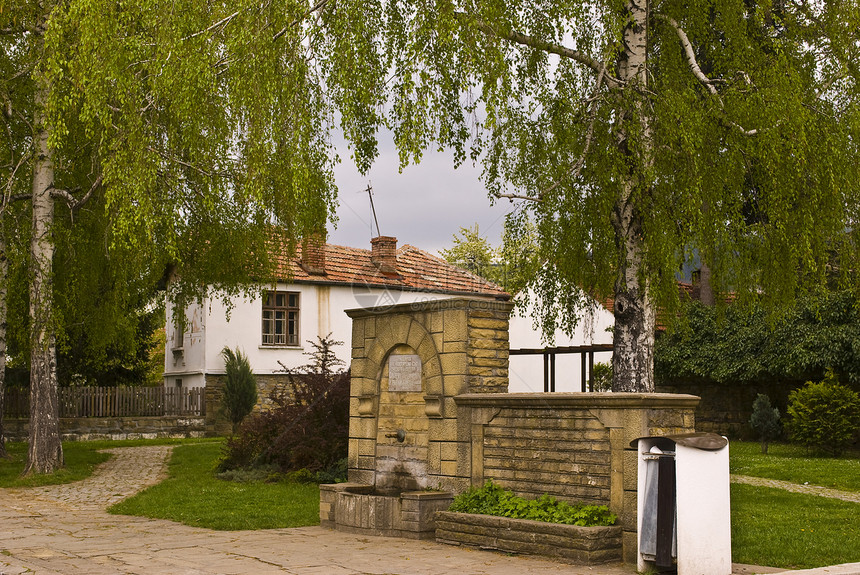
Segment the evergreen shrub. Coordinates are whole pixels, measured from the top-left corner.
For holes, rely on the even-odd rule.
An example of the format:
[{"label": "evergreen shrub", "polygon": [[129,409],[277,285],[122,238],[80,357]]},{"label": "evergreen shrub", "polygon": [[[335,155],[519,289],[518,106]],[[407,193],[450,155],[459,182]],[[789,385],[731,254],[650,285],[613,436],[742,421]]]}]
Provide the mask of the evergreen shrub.
[{"label": "evergreen shrub", "polygon": [[778,408],[772,406],[769,397],[763,394],[758,394],[753,404],[750,422],[751,427],[758,433],[761,445],[762,453],[768,453],[768,443],[777,439],[782,435],[782,429],[780,423],[780,416]]},{"label": "evergreen shrub", "polygon": [[225,383],[222,399],[222,408],[233,426],[233,431],[253,409],[258,399],[257,383],[248,359],[238,348],[234,351],[225,346],[221,353],[225,360]]}]

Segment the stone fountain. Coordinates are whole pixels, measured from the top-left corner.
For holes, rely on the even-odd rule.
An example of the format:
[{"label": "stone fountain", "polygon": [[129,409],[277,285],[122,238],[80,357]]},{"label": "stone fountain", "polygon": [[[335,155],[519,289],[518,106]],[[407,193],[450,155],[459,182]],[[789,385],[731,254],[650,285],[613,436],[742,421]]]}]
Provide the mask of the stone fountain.
[{"label": "stone fountain", "polygon": [[458,424],[455,396],[465,393],[503,393],[507,391],[508,342],[507,333],[511,303],[469,298],[454,299],[347,311],[353,322],[349,456],[349,483],[321,485],[320,524],[345,531],[412,538],[432,538],[435,530],[434,513],[448,508],[455,493],[471,486],[470,432],[465,421]]}]

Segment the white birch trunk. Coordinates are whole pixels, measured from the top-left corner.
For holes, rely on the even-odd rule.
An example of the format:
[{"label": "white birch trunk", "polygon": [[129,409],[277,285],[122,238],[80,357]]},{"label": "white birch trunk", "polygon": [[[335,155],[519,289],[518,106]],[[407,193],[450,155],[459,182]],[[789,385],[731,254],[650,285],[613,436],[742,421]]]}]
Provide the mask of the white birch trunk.
[{"label": "white birch trunk", "polygon": [[35,134],[34,141],[35,154],[32,191],[32,234],[30,246],[30,295],[31,345],[29,443],[28,460],[24,474],[50,473],[64,465],[59,429],[58,393],[56,374],[56,356],[53,330],[52,263],[54,252],[52,231],[54,204],[51,194],[54,181],[54,169],[52,153],[48,146],[49,130],[45,122],[43,111],[49,88],[41,80],[37,80],[34,121]]},{"label": "white birch trunk", "polygon": [[3,422],[5,411],[5,376],[7,341],[7,300],[8,290],[7,286],[8,272],[8,262],[6,254],[5,230],[3,222],[0,222],[0,457],[4,458],[9,457],[5,447],[5,437],[4,433]]},{"label": "white birch trunk", "polygon": [[[616,392],[653,392],[655,388],[653,370],[655,311],[649,292],[649,285],[644,267],[642,213],[634,206],[637,188],[649,185],[642,181],[636,167],[650,162],[650,122],[643,106],[635,104],[633,109],[621,110],[620,125],[617,136],[621,152],[630,159],[630,168],[615,206],[612,219],[619,251],[619,267],[615,285],[615,316],[612,390]],[[630,12],[630,23],[624,31],[624,51],[619,60],[619,76],[629,90],[647,87],[647,60],[648,0],[628,0],[627,6]],[[638,142],[629,142],[628,122],[640,122]]]}]

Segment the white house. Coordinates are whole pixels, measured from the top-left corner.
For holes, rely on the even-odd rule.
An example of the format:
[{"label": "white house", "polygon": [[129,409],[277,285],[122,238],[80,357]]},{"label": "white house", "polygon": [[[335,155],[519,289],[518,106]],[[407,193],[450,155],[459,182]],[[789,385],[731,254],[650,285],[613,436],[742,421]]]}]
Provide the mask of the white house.
[{"label": "white house", "polygon": [[292,257],[283,256],[278,276],[284,279],[254,299],[233,298],[230,312],[217,296],[186,308],[187,329],[179,334],[173,326],[173,307],[167,309],[167,343],[164,378],[166,387],[204,387],[208,377],[224,377],[224,363],[221,351],[224,347],[239,348],[246,354],[259,381],[277,377],[283,366],[293,368],[309,363],[307,342],[329,335],[345,344],[334,351],[348,366],[351,353],[351,321],[343,310],[462,296],[507,300],[511,297],[498,286],[410,245],[396,248],[397,238],[381,236],[371,240],[371,250],[308,242]]},{"label": "white house", "polygon": [[[540,392],[545,390],[545,382],[553,391],[562,392],[582,391],[582,381],[589,379],[592,362],[611,363],[613,335],[611,329],[615,322],[610,301],[608,306],[595,301],[595,306],[591,313],[585,312],[571,337],[557,329],[548,343],[544,341],[540,328],[535,326],[529,310],[517,305],[510,320],[509,345],[511,352],[509,370],[509,392]],[[537,295],[531,291],[529,300],[533,308]],[[570,352],[579,349],[597,350],[602,348],[606,351],[580,352]],[[523,355],[517,354],[517,350],[530,350],[534,352]],[[551,353],[537,353],[538,350],[556,350]],[[583,378],[583,361],[586,365],[587,375]],[[553,371],[556,379],[552,383]],[[519,293],[515,300],[520,298]]]}]

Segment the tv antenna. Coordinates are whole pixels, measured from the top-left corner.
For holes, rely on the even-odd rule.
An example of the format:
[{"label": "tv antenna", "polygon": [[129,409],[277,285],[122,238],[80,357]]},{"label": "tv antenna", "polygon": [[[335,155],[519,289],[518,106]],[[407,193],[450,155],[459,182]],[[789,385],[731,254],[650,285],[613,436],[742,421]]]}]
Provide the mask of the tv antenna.
[{"label": "tv antenna", "polygon": [[379,228],[378,221],[373,200],[373,192],[372,187],[369,182],[365,190],[368,194],[372,211],[373,219],[376,226],[377,232],[377,236],[382,236]]}]

